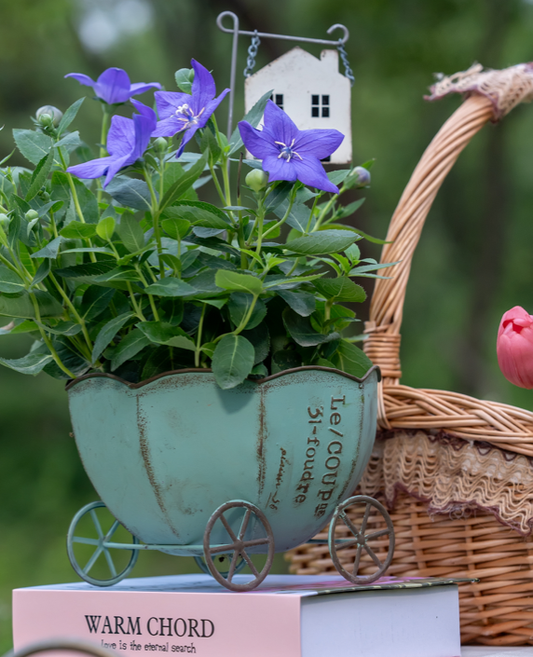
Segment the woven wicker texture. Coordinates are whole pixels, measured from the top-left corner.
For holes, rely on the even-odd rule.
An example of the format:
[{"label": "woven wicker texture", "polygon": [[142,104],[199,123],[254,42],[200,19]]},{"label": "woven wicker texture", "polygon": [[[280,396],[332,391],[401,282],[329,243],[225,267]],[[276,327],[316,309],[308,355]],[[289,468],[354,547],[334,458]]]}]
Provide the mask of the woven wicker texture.
[{"label": "woven wicker texture", "polygon": [[[388,575],[477,577],[480,583],[460,586],[462,642],[495,645],[533,645],[533,430],[533,413],[504,404],[479,400],[454,392],[413,388],[401,385],[400,334],[404,301],[412,260],[426,218],[438,190],[463,148],[487,122],[497,120],[519,103],[533,99],[533,69],[527,64],[500,71],[485,71],[478,65],[465,72],[440,80],[432,89],[431,100],[452,92],[466,93],[466,100],[446,122],[426,150],[407,185],[392,218],[380,262],[397,262],[391,279],[377,279],[372,299],[364,351],[382,371],[383,379],[378,392],[378,425],[386,439],[379,442],[360,486],[361,492],[383,498],[393,508],[391,514],[396,534],[396,550]],[[292,572],[317,574],[334,570],[325,545],[300,546],[289,555]],[[342,559],[354,558],[347,549]]]}]

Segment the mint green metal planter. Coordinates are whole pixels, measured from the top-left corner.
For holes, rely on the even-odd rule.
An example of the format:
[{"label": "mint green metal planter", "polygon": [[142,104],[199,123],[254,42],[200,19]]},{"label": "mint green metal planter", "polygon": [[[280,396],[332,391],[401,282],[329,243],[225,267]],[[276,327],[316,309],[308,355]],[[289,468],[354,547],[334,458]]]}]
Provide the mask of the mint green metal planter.
[{"label": "mint green metal planter", "polygon": [[[210,557],[206,552],[206,526],[211,522],[208,540],[214,554],[239,540],[247,542],[247,553],[283,552],[307,541],[323,527],[343,500],[354,490],[369,459],[376,430],[378,368],[372,368],[362,380],[336,370],[318,367],[304,367],[288,370],[259,381],[248,380],[236,388],[221,391],[209,370],[186,370],[168,373],[134,385],[110,375],[87,375],[68,384],[70,412],[77,446],[87,474],[112,515],[140,542],[122,546],[133,552],[142,549],[156,549],[170,554],[204,557],[211,572]],[[218,523],[213,520],[214,511],[231,501],[239,501],[219,514]],[[69,551],[76,539],[71,526]],[[107,540],[112,548],[111,537],[100,537],[100,542]]]}]

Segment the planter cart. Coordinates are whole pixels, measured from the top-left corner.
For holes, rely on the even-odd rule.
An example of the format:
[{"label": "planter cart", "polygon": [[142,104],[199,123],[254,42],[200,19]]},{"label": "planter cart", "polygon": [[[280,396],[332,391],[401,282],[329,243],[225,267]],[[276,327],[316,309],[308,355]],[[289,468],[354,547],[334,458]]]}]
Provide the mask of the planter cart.
[{"label": "planter cart", "polygon": [[[67,551],[73,568],[83,580],[98,586],[111,586],[130,574],[141,550],[157,550],[168,554],[194,557],[198,565],[231,591],[254,590],[269,573],[275,552],[286,551],[309,540],[331,519],[328,547],[337,570],[351,583],[367,583],[378,579],[391,563],[394,547],[394,531],[386,509],[373,498],[362,496],[347,497],[358,483],[371,454],[376,430],[378,368],[372,368],[362,380],[330,368],[312,366],[287,370],[258,381],[248,380],[233,390],[220,390],[209,370],[184,370],[164,374],[134,385],[112,375],[88,374],[67,385],[72,421],[78,449],[88,475],[103,501],[86,505],[74,516],[67,537]],[[364,554],[375,564],[372,574],[359,575],[359,567]],[[99,559],[107,564],[108,576],[95,576],[93,568]],[[352,554],[352,567],[339,564],[339,551]],[[259,568],[250,557],[256,554],[266,555],[266,562]],[[384,524],[377,531],[369,522],[377,513]],[[253,578],[234,578],[248,564]],[[360,524],[353,521],[354,509],[360,507]],[[106,525],[100,515],[106,511],[113,517]],[[125,529],[130,534],[126,540],[116,538]],[[81,529],[88,520],[93,532]],[[116,566],[117,556],[126,561]]]}]

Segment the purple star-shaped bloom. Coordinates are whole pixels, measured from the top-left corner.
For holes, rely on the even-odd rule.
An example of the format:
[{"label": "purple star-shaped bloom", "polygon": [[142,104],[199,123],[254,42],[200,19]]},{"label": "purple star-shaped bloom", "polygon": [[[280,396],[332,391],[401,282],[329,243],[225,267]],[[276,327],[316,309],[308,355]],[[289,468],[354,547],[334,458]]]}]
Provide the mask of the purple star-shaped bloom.
[{"label": "purple star-shaped bloom", "polygon": [[321,129],[299,130],[289,116],[272,101],[268,101],[264,112],[264,126],[262,130],[254,128],[247,121],[241,121],[238,125],[242,140],[250,153],[261,160],[264,171],[269,172],[269,182],[284,180],[292,182],[299,180],[305,185],[333,193],[339,193],[339,189],[329,180],[320,161],[333,153],[344,139],[344,135],[335,129]]},{"label": "purple star-shaped bloom", "polygon": [[216,89],[213,77],[205,67],[193,59],[191,63],[194,70],[194,78],[191,90],[192,94],[160,91],[155,93],[155,97],[160,120],[154,133],[153,137],[170,137],[179,132],[183,132],[182,142],[177,153],[178,158],[181,154],[185,146],[197,130],[203,128],[214,111],[230,89],[225,89],[219,96],[215,98]]},{"label": "purple star-shaped bloom", "polygon": [[134,114],[132,119],[116,115],[112,117],[111,126],[108,134],[107,149],[110,155],[70,167],[66,170],[82,179],[92,179],[107,175],[103,187],[107,186],[120,169],[132,164],[142,156],[148,145],[157,121],[154,110],[135,100],[130,101],[141,114]]},{"label": "purple star-shaped bloom", "polygon": [[132,96],[137,95],[155,87],[161,90],[161,85],[157,82],[145,84],[146,83],[137,83],[131,84],[128,74],[122,69],[113,67],[106,70],[101,74],[96,82],[86,75],[78,73],[72,73],[65,75],[66,78],[71,77],[75,79],[83,85],[92,87],[97,97],[109,104],[117,104],[127,102]]}]

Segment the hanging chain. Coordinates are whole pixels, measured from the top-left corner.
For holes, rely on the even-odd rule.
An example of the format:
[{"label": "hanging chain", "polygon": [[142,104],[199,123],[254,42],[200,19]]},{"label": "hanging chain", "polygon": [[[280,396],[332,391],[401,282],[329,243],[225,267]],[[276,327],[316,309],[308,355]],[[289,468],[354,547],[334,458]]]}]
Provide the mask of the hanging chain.
[{"label": "hanging chain", "polygon": [[251,40],[251,44],[248,49],[247,65],[244,71],[244,77],[248,77],[252,75],[253,69],[255,66],[255,60],[258,51],[258,47],[261,43],[257,30],[255,30]]},{"label": "hanging chain", "polygon": [[353,72],[349,64],[348,57],[345,49],[341,39],[339,39],[339,43],[337,47],[338,50],[345,68],[345,75],[350,81],[352,87],[354,85],[355,79]]}]

